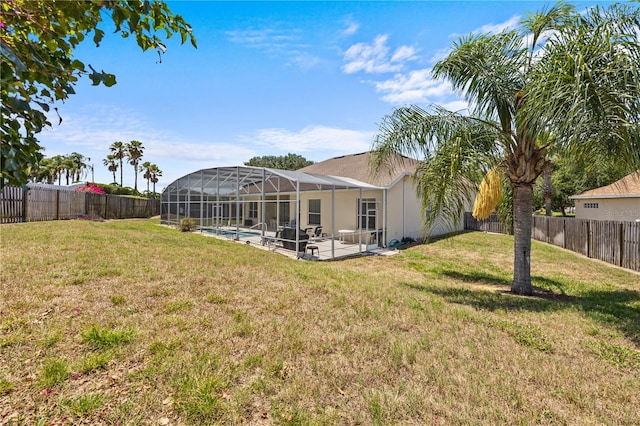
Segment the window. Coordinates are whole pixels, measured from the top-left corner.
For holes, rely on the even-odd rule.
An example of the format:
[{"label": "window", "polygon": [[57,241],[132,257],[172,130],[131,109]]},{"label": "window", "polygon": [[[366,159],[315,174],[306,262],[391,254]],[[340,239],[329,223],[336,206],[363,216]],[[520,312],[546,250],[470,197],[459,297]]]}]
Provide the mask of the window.
[{"label": "window", "polygon": [[257,219],[258,217],[258,202],[252,201],[253,202],[249,202],[249,213],[248,217]]},{"label": "window", "polygon": [[584,206],[584,208],[589,209],[598,209],[599,207],[598,203],[585,203]]},{"label": "window", "polygon": [[374,197],[369,199],[364,199],[358,200],[357,213],[358,217],[358,221],[357,221],[362,229],[376,229],[376,222],[377,212],[376,201]]},{"label": "window", "polygon": [[308,202],[308,225],[321,225],[321,199],[309,199]]}]

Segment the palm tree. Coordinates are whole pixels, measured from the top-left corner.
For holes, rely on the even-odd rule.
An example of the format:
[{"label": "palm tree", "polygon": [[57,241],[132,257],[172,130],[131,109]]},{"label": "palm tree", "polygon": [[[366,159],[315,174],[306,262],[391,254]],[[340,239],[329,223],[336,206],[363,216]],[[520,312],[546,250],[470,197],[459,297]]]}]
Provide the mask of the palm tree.
[{"label": "palm tree", "polygon": [[158,181],[159,181],[159,177],[162,176],[162,172],[158,167],[156,164],[152,164],[151,167],[151,177],[150,179],[153,184],[153,192],[154,196],[156,194],[156,190],[155,186]]},{"label": "palm tree", "polygon": [[117,158],[112,154],[108,154],[104,160],[103,158],[103,163],[113,175],[113,182],[116,183],[116,172],[118,169],[118,165]]},{"label": "palm tree", "polygon": [[57,177],[58,181],[58,185],[61,185],[62,173],[65,168],[64,161],[64,156],[60,155],[57,155],[51,158],[52,163],[51,167],[53,171],[54,179],[53,177],[54,182]]},{"label": "palm tree", "polygon": [[128,159],[129,163],[133,166],[134,170],[134,188],[137,192],[137,186],[138,166],[140,159],[143,155],[144,147],[141,141],[133,140],[125,145],[125,155]]},{"label": "palm tree", "polygon": [[152,164],[148,161],[145,161],[141,166],[143,173],[143,178],[147,180],[147,193],[149,193],[149,188],[151,177],[151,168]]},{"label": "palm tree", "polygon": [[[544,169],[550,150],[579,158],[587,158],[597,152],[607,152],[610,160],[625,163],[630,170],[640,163],[640,47],[637,36],[640,14],[637,6],[630,4],[612,5],[605,9],[596,6],[582,14],[575,12],[572,6],[560,3],[548,9],[529,16],[520,23],[521,30],[509,30],[497,34],[469,35],[455,43],[448,57],[433,67],[434,77],[447,79],[466,99],[470,106],[471,116],[455,113],[436,106],[425,110],[415,106],[400,108],[384,118],[374,144],[375,153],[372,165],[374,171],[393,163],[399,154],[412,155],[422,158],[416,174],[428,225],[432,225],[440,214],[458,218],[461,210],[490,171],[509,183],[513,192],[514,274],[511,291],[518,294],[532,294],[530,263],[532,217],[532,185]],[[477,199],[481,204],[499,189],[500,179],[487,179]]]},{"label": "palm tree", "polygon": [[123,160],[125,156],[125,146],[122,141],[113,142],[109,148],[113,154],[114,158],[119,161],[120,175],[120,186],[123,187]]},{"label": "palm tree", "polygon": [[39,163],[33,177],[35,182],[44,182],[48,184],[53,184],[57,176],[56,167],[53,158],[44,157]]},{"label": "palm tree", "polygon": [[83,175],[87,168],[86,159],[82,154],[76,152],[72,152],[68,157],[74,162],[74,174],[72,175],[72,179],[75,183],[81,181]]}]

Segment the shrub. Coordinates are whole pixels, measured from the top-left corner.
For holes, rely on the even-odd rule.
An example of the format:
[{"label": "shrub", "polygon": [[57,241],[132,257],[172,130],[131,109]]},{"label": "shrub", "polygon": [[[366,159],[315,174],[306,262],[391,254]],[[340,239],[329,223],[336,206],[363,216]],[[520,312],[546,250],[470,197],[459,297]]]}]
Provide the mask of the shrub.
[{"label": "shrub", "polygon": [[184,218],[180,220],[179,228],[181,232],[190,232],[194,230],[195,228],[196,223],[194,219],[190,218]]}]

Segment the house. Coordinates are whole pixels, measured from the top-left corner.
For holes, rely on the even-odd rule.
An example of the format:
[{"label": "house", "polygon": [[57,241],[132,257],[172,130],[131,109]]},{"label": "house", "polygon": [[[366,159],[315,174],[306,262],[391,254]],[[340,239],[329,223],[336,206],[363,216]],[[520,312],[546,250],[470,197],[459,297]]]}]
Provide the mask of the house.
[{"label": "house", "polygon": [[[372,246],[386,246],[392,241],[409,237],[417,240],[425,237],[421,203],[412,177],[418,164],[416,160],[402,157],[392,169],[386,169],[375,175],[371,174],[369,166],[371,154],[366,152],[331,158],[296,171],[244,166],[222,167],[199,170],[176,180],[164,190],[161,200],[161,223],[178,224],[181,218],[188,217],[195,219],[199,229],[237,228],[231,233],[241,238],[241,227],[249,237],[251,231],[260,233],[264,236],[295,224],[298,234],[322,227],[323,239],[356,245],[364,252]],[[452,227],[441,224],[432,230],[431,235],[437,235],[452,231]],[[332,244],[330,258],[335,257],[336,246]]]},{"label": "house", "polygon": [[640,221],[640,169],[609,185],[587,191],[581,194],[569,197],[575,201],[575,211],[577,219],[601,220],[630,221]]}]

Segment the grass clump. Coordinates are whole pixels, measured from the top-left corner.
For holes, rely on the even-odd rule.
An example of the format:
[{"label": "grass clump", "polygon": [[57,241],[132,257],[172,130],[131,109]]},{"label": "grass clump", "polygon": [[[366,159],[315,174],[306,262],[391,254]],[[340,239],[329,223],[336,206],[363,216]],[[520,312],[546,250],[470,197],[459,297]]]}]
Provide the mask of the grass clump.
[{"label": "grass clump", "polygon": [[104,394],[99,393],[94,393],[92,394],[82,395],[72,399],[65,400],[60,404],[65,408],[73,415],[79,417],[87,416],[96,411],[101,407],[105,400]]},{"label": "grass clump", "polygon": [[112,354],[108,352],[96,352],[90,354],[85,357],[81,358],[78,363],[78,368],[80,372],[84,374],[98,370],[105,369],[109,362],[112,358]]},{"label": "grass clump", "polygon": [[95,325],[82,333],[82,338],[83,342],[88,344],[95,349],[107,349],[116,346],[128,343],[133,340],[135,333],[133,329],[117,329],[101,328]]},{"label": "grass clump", "polygon": [[14,388],[14,384],[6,378],[2,377],[1,379],[0,377],[0,396],[7,394],[13,390]]},{"label": "grass clump", "polygon": [[126,300],[126,297],[123,295],[112,295],[111,297],[110,295],[110,300],[113,306],[119,306],[124,304]]},{"label": "grass clump", "polygon": [[70,375],[70,370],[68,361],[65,359],[51,358],[45,360],[42,367],[40,383],[44,388],[50,388],[66,380]]},{"label": "grass clump", "polygon": [[590,349],[602,359],[619,368],[640,368],[640,351],[632,349],[615,344],[602,341],[597,341],[595,342],[589,342],[587,345]]},{"label": "grass clump", "polygon": [[188,311],[192,309],[194,305],[193,301],[182,299],[174,299],[165,304],[164,311],[167,313],[176,313]]}]

